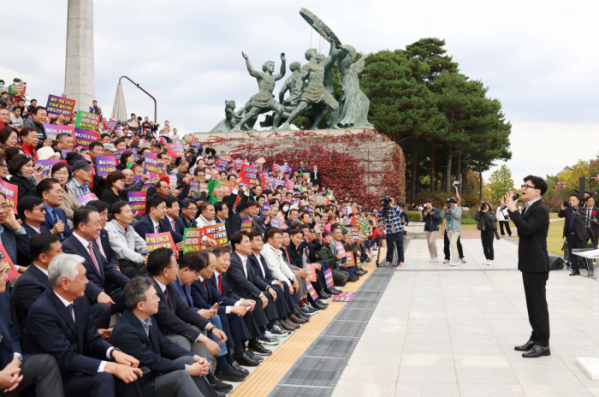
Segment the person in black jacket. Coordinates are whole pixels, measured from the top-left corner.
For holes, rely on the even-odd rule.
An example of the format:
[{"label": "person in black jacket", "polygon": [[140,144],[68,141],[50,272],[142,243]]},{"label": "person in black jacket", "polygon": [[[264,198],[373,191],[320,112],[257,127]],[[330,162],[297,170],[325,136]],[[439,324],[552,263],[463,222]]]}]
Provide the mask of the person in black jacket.
[{"label": "person in black jacket", "polygon": [[[586,248],[586,244],[589,239],[589,235],[584,221],[573,215],[572,214],[574,210],[577,214],[579,211],[580,198],[575,194],[570,194],[569,199],[570,209],[562,205],[557,217],[565,218],[563,229],[563,235],[566,239],[568,248],[568,257],[572,266],[571,276],[580,275],[579,266],[579,262],[591,262],[572,253],[572,249]],[[589,276],[593,276],[593,267],[591,263],[588,267]]]},{"label": "person in black jacket", "polygon": [[514,193],[510,190],[505,196],[505,202],[510,212],[510,218],[516,226],[519,238],[518,253],[518,268],[522,273],[524,287],[529,319],[532,329],[532,333],[529,339],[524,345],[516,346],[515,350],[524,352],[521,356],[529,358],[550,355],[549,342],[550,331],[548,309],[546,297],[546,283],[549,277],[550,263],[547,248],[547,240],[549,225],[549,211],[542,201],[542,196],[547,190],[547,184],[545,180],[537,176],[530,175],[525,178],[522,187],[522,198],[526,203],[522,215],[517,209],[516,203],[512,198]]},{"label": "person in black jacket", "polygon": [[8,168],[8,170],[11,175],[10,183],[16,185],[18,188],[18,199],[20,200],[26,196],[31,195],[35,195],[37,185],[41,179],[43,168],[36,172],[34,170],[32,161],[30,157],[24,154],[18,154],[13,157]]},{"label": "person in black jacket", "polygon": [[173,251],[168,248],[158,248],[151,252],[148,258],[147,265],[149,275],[153,278],[154,286],[160,298],[159,310],[154,316],[161,332],[167,336],[172,342],[201,357],[207,357],[206,349],[212,356],[220,351],[218,344],[207,337],[204,332],[209,332],[218,337],[221,344],[226,341],[225,333],[212,324],[189,306],[182,302],[172,282],[176,280],[178,272],[178,265]]},{"label": "person in black jacket", "polygon": [[494,252],[493,245],[495,234],[497,231],[497,221],[495,213],[488,203],[482,202],[480,209],[476,213],[474,219],[478,222],[477,229],[481,231],[481,240],[486,261],[482,264],[492,265],[494,260]]},{"label": "person in black jacket", "polygon": [[152,316],[158,312],[160,298],[150,278],[144,277],[136,277],[125,287],[124,298],[128,308],[116,325],[110,339],[111,344],[116,347],[139,360],[140,367],[146,367],[151,371],[144,374],[138,381],[143,395],[160,397],[165,396],[185,397],[190,396],[217,396],[205,377],[210,366],[206,358],[195,355],[172,342],[160,332],[158,325]]},{"label": "person in black jacket", "polygon": [[593,240],[590,242],[594,243],[594,246],[597,246],[599,235],[599,226],[598,222],[599,214],[599,208],[595,206],[595,200],[593,196],[586,197],[586,212],[584,209],[580,212],[587,217],[588,221],[587,228],[589,225],[594,236],[590,236]]},{"label": "person in black jacket", "polygon": [[438,256],[436,242],[439,229],[439,224],[441,220],[440,210],[434,207],[432,200],[428,199],[425,203],[425,207],[423,210],[422,214],[425,224],[424,230],[430,256],[431,256],[431,262],[437,262],[437,258]]}]

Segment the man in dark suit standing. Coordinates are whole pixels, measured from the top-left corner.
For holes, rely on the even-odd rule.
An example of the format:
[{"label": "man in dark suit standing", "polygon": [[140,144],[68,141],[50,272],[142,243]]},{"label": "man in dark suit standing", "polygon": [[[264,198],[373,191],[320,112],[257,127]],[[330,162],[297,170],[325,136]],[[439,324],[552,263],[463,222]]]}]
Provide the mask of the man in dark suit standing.
[{"label": "man in dark suit standing", "polygon": [[[73,218],[73,224],[74,230],[71,236],[63,241],[63,252],[82,256],[85,260],[83,264],[87,270],[87,278],[90,282],[86,286],[85,293],[93,309],[96,305],[109,305],[112,314],[120,313],[126,309],[122,298],[122,291],[110,296],[111,291],[105,290],[109,284],[124,287],[130,279],[122,274],[102,255],[96,242],[102,227],[99,213],[96,208],[85,206],[75,211]],[[98,328],[105,329],[109,326],[110,317],[96,321]]]},{"label": "man in dark suit standing", "polygon": [[542,197],[547,190],[547,184],[545,180],[537,176],[530,175],[525,178],[522,187],[522,198],[526,203],[522,215],[517,209],[516,203],[512,198],[514,193],[510,190],[506,195],[504,200],[510,213],[510,218],[516,226],[519,238],[518,257],[518,267],[522,274],[529,319],[532,329],[532,333],[528,342],[520,346],[516,346],[515,350],[524,352],[521,356],[531,358],[550,355],[549,342],[550,333],[548,309],[546,297],[546,283],[548,279],[550,262],[547,250],[547,238],[549,226],[549,211],[542,201]]},{"label": "man in dark suit standing", "polygon": [[[557,217],[565,218],[563,230],[563,235],[566,239],[568,247],[568,254],[572,267],[572,271],[569,276],[580,275],[579,266],[580,261],[587,263],[587,260],[572,253],[573,248],[574,249],[586,248],[586,244],[589,239],[589,235],[587,230],[587,226],[584,221],[572,214],[572,212],[580,212],[582,216],[586,212],[586,208],[580,208],[580,198],[575,194],[571,194],[569,197],[570,208],[568,208],[562,204]],[[593,276],[593,269],[592,265],[588,267],[589,271],[589,276]]]},{"label": "man in dark suit standing", "polygon": [[[58,235],[47,233],[35,234],[31,239],[30,244],[30,253],[33,259],[32,263],[28,268],[26,272],[16,279],[16,283],[13,295],[13,300],[18,324],[21,329],[24,329],[26,317],[33,303],[47,290],[52,287],[48,279],[48,267],[52,259],[59,254],[62,254],[62,246]],[[111,312],[107,309],[108,315]]]},{"label": "man in dark suit standing", "polygon": [[127,383],[134,382],[143,373],[138,367],[138,360],[116,349],[100,337],[91,315],[88,299],[78,299],[85,295],[87,282],[86,268],[83,264],[85,259],[77,255],[61,254],[52,259],[48,271],[52,288],[46,291],[31,307],[26,324],[24,338],[24,352],[32,354],[48,353],[56,359],[61,372],[65,395],[69,397],[89,396],[94,397],[115,397],[115,382],[113,375]]},{"label": "man in dark suit standing", "polygon": [[598,222],[599,214],[599,208],[595,206],[595,200],[593,196],[588,196],[586,199],[586,209],[580,212],[587,218],[587,227],[591,226],[590,227],[593,233],[594,237],[594,241],[590,241],[596,246],[598,241],[599,235],[599,226]]},{"label": "man in dark suit standing", "polygon": [[136,277],[130,281],[124,290],[124,300],[128,308],[116,325],[110,339],[111,343],[116,347],[136,358],[140,361],[140,367],[146,367],[150,371],[138,381],[143,395],[161,397],[165,396],[184,397],[217,396],[208,383],[204,375],[208,372],[209,364],[205,358],[195,355],[172,342],[160,332],[158,325],[153,317],[158,311],[160,299],[151,278],[145,277]]},{"label": "man in dark suit standing", "polygon": [[62,203],[62,198],[64,189],[60,185],[59,181],[53,178],[45,178],[37,185],[36,190],[37,194],[43,199],[45,210],[46,208],[45,220],[41,225],[54,232],[58,232],[62,240],[69,235],[70,230],[67,221],[66,214],[62,209],[58,208]]},{"label": "man in dark suit standing", "polygon": [[63,386],[60,377],[60,371],[55,359],[50,354],[43,354],[29,355],[22,352],[20,339],[11,319],[11,314],[9,297],[6,291],[6,272],[3,262],[0,271],[0,333],[2,337],[0,341],[0,389],[8,396],[17,396],[26,389],[35,385],[35,397],[50,396],[64,396]]}]

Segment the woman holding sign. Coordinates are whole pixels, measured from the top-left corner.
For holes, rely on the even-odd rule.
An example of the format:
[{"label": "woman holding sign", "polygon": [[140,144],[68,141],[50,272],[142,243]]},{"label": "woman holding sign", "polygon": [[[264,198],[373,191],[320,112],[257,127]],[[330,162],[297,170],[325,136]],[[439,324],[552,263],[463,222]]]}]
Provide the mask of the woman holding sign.
[{"label": "woman holding sign", "polygon": [[23,154],[19,154],[14,156],[10,164],[9,169],[11,176],[10,183],[16,185],[18,188],[18,198],[19,200],[28,195],[36,195],[36,187],[40,180],[43,172],[43,167],[40,166],[37,171],[33,168],[33,163],[29,156]]},{"label": "woman holding sign", "polygon": [[66,185],[71,177],[71,171],[69,166],[65,162],[60,162],[53,166],[50,173],[53,179],[58,180],[63,190],[62,203],[58,208],[62,209],[65,212],[67,219],[73,220],[74,212],[81,206],[77,199],[76,193],[71,189],[69,189]]}]

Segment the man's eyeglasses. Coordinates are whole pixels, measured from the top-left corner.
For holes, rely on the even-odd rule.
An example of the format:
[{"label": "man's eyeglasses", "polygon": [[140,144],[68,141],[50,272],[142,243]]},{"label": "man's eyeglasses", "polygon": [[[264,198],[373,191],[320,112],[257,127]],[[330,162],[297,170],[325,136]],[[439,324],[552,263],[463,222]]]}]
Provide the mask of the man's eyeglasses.
[{"label": "man's eyeglasses", "polygon": [[529,185],[525,184],[524,184],[522,185],[521,186],[521,190],[525,190],[530,188],[531,189],[536,189],[536,187],[534,186]]}]

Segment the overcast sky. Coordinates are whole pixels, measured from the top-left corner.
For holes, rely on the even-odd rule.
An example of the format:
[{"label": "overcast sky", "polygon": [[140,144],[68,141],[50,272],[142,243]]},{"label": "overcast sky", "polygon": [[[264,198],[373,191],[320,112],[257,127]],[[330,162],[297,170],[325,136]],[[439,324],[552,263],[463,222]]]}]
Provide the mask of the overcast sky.
[{"label": "overcast sky", "polygon": [[[598,155],[599,53],[596,41],[599,35],[597,2],[589,1],[450,1],[393,2],[380,0],[283,2],[279,1],[249,2],[245,1],[203,2],[184,0],[171,1],[103,0],[94,4],[95,44],[95,94],[105,114],[110,115],[118,77],[127,75],[155,96],[158,102],[158,120],[162,125],[166,118],[182,133],[208,131],[224,118],[224,100],[234,100],[241,106],[257,91],[256,81],[247,74],[241,51],[245,51],[257,70],[265,60],[274,60],[278,71],[281,52],[285,52],[288,64],[293,61],[305,62],[303,55],[308,46],[328,48],[297,12],[305,6],[327,23],[342,41],[365,53],[402,48],[424,37],[438,37],[446,40],[446,49],[458,64],[461,72],[489,87],[489,95],[500,100],[507,118],[513,125],[511,138],[513,157],[508,163],[518,185],[525,174],[553,174],[582,158],[589,159]],[[47,0],[35,7],[33,2],[3,4],[3,15],[22,16],[3,19],[3,55],[0,64],[0,77],[7,81],[17,76],[28,83],[28,93],[45,104],[48,94],[60,95],[64,88],[67,0]],[[126,81],[124,87],[127,111],[153,118],[153,100]]]}]

